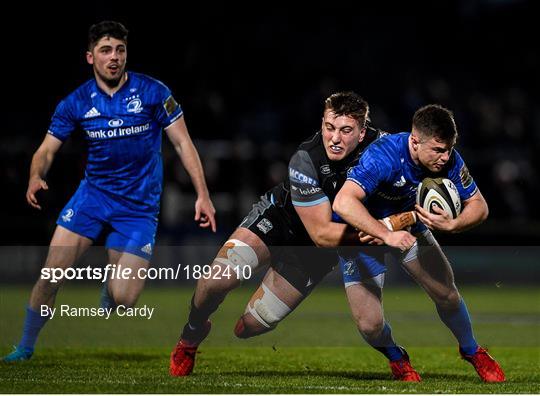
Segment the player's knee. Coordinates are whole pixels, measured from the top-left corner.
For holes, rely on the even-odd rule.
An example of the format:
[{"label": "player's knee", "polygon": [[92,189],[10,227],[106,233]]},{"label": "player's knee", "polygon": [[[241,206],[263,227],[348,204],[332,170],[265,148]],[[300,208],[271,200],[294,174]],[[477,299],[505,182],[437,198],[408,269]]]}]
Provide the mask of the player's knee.
[{"label": "player's knee", "polygon": [[258,258],[256,253],[251,246],[242,241],[235,239],[229,239],[222,247],[218,253],[211,266],[211,273],[209,277],[204,277],[199,280],[197,287],[201,292],[204,298],[216,301],[222,301],[228,293],[240,285],[243,277],[245,267],[250,267],[252,270],[258,267]]},{"label": "player's knee", "polygon": [[[38,289],[44,292],[54,292],[58,290],[60,286],[65,282],[65,278],[61,276],[56,277],[52,271],[53,276],[49,277],[40,277],[36,283]],[[55,270],[54,268],[51,270]],[[57,269],[60,270],[62,269]]]},{"label": "player's knee", "polygon": [[384,327],[384,321],[381,319],[364,319],[362,320],[357,320],[357,326],[359,331],[364,338],[368,339],[377,338],[381,333]]},{"label": "player's knee", "polygon": [[127,291],[112,290],[111,296],[117,306],[122,306],[126,308],[131,308],[135,306],[140,294]]},{"label": "player's knee", "polygon": [[252,336],[252,332],[251,331],[250,326],[246,325],[245,321],[243,316],[238,319],[234,329],[234,333],[236,337],[244,339]]},{"label": "player's knee", "polygon": [[268,327],[257,321],[251,314],[246,314],[240,317],[235,326],[234,331],[235,336],[239,338],[246,339],[271,331],[277,326],[276,322],[272,327]]},{"label": "player's knee", "polygon": [[461,301],[461,297],[459,291],[454,287],[443,292],[438,294],[434,299],[437,306],[445,310],[450,310],[459,308],[459,306]]},{"label": "player's knee", "polygon": [[[259,259],[256,252],[249,244],[237,239],[227,240],[218,253],[216,258],[212,267],[216,264],[221,263],[231,276],[231,278],[235,278],[238,280],[243,280],[245,272],[251,274],[259,265]],[[251,269],[246,272],[245,269],[247,266]],[[221,277],[225,277],[223,273]]]}]

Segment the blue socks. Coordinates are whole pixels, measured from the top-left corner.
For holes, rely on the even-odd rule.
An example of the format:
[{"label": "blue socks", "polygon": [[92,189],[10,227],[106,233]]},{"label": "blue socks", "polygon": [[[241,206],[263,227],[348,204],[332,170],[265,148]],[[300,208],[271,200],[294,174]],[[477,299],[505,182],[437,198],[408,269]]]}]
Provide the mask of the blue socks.
[{"label": "blue socks", "polygon": [[[478,345],[474,337],[470,317],[465,302],[462,298],[458,309],[444,310],[437,305],[437,311],[441,320],[450,330],[458,341],[461,351],[467,355],[472,355],[476,352]],[[397,345],[393,339],[390,325],[385,322],[383,329],[378,337],[374,338],[368,338],[361,333],[367,343],[382,353],[391,361],[395,361],[401,359],[404,355],[402,349]]]},{"label": "blue socks", "polygon": [[459,342],[460,350],[467,355],[472,355],[476,352],[478,345],[474,337],[470,317],[466,305],[462,298],[458,309],[448,310],[444,310],[437,305],[437,311],[442,321],[451,331]]},{"label": "blue socks", "polygon": [[50,316],[43,316],[29,307],[27,307],[25,320],[23,330],[23,335],[18,347],[24,349],[29,352],[33,352],[36,341],[40,331],[48,320]]},{"label": "blue socks", "polygon": [[378,337],[372,338],[367,338],[362,332],[361,334],[365,341],[374,348],[383,354],[391,361],[395,361],[401,359],[404,355],[403,351],[397,345],[393,339],[392,335],[392,331],[390,325],[385,322],[382,330]]}]

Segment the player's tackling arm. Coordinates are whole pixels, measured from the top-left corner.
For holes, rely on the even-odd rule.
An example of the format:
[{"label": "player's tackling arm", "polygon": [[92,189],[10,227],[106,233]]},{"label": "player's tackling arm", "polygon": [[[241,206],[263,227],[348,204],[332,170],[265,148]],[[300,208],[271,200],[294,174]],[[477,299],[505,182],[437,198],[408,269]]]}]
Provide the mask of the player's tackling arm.
[{"label": "player's tackling arm", "polygon": [[416,209],[419,218],[428,228],[436,230],[454,233],[459,233],[475,227],[487,219],[489,212],[488,205],[480,191],[478,190],[473,196],[463,201],[463,209],[459,216],[453,219],[445,212],[441,209],[436,207],[434,209],[437,213],[433,215],[416,204]]},{"label": "player's tackling arm", "polygon": [[165,130],[178,155],[184,167],[190,176],[192,182],[197,195],[197,200],[195,206],[195,221],[200,221],[200,226],[207,228],[209,225],[214,233],[216,231],[215,210],[210,198],[201,161],[197,151],[189,135],[183,116],[164,129]]},{"label": "player's tackling arm", "polygon": [[319,247],[335,247],[339,245],[345,245],[358,244],[358,233],[347,224],[337,223],[332,221],[332,209],[329,201],[326,201],[313,206],[295,206],[295,209],[313,242]]},{"label": "player's tackling arm", "polygon": [[48,186],[45,180],[44,180],[53,162],[55,155],[62,145],[62,141],[55,137],[49,134],[47,134],[40,146],[36,151],[33,156],[30,168],[30,173],[26,197],[28,204],[37,209],[42,209],[39,204],[35,195],[40,189],[48,190]]},{"label": "player's tackling arm", "polygon": [[416,238],[406,231],[397,231],[393,232],[380,222],[372,217],[361,201],[366,197],[364,190],[357,184],[351,181],[346,181],[344,185],[338,193],[333,205],[333,210],[339,215],[348,223],[357,229],[363,232],[381,240],[389,246],[395,247],[404,250],[410,248],[413,244]]}]

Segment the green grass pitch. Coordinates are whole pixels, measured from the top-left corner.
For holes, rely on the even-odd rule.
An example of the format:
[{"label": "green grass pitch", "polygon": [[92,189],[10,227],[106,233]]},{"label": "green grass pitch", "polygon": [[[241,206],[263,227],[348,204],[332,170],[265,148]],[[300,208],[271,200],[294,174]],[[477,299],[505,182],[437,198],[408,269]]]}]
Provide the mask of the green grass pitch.
[{"label": "green grass pitch", "polygon": [[[232,330],[255,286],[248,284],[231,294],[213,318],[213,331],[200,349],[194,374],[186,378],[173,378],[168,375],[168,359],[187,314],[192,288],[153,287],[149,284],[138,304],[157,308],[151,320],[143,318],[55,318],[45,327],[32,360],[21,364],[0,364],[0,393],[345,393],[540,393],[540,290],[536,288],[483,287],[461,289],[471,313],[477,338],[503,366],[508,377],[505,384],[483,384],[471,366],[459,358],[454,340],[439,320],[432,304],[419,288],[399,288],[388,286],[385,291],[385,311],[398,343],[406,347],[416,368],[424,378],[421,384],[408,384],[392,381],[386,360],[377,352],[367,347],[354,328],[342,288],[320,287],[272,333],[248,340],[235,340]],[[31,286],[0,286],[0,351],[4,356],[19,339],[25,306]],[[97,306],[99,298],[99,287],[77,285],[73,282],[58,295],[57,303],[84,307]]]}]

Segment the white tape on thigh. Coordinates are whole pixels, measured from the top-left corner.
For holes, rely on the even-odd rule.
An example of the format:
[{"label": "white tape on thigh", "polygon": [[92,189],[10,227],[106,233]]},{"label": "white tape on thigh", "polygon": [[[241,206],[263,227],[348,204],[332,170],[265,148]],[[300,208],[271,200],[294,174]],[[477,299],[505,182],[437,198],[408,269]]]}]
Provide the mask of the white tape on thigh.
[{"label": "white tape on thigh", "polygon": [[384,285],[385,277],[385,273],[381,273],[374,277],[364,280],[361,281],[362,284],[374,286],[382,289]]},{"label": "white tape on thigh", "polygon": [[345,282],[344,285],[345,289],[352,286],[357,285],[363,283],[360,281],[352,281],[348,282]]},{"label": "white tape on thigh", "polygon": [[427,249],[434,246],[438,246],[437,242],[430,230],[426,230],[417,236],[417,240],[410,249],[403,253],[402,257],[401,262],[404,263],[411,261],[418,258],[419,250],[421,248],[423,252]]},{"label": "white tape on thigh", "polygon": [[244,273],[243,268],[247,266],[251,267],[252,270],[256,268],[259,264],[257,256],[252,247],[241,241],[236,239],[232,239],[225,242],[225,243],[215,259],[215,261],[233,268],[237,268],[236,273],[240,276]]},{"label": "white tape on thigh", "polygon": [[344,284],[345,288],[359,284],[367,285],[370,286],[374,286],[382,289],[384,285],[385,275],[385,273],[381,273],[371,278],[365,279],[364,281],[364,279],[357,281],[345,282]]},{"label": "white tape on thigh", "polygon": [[248,311],[263,325],[268,328],[273,328],[286,316],[291,312],[291,309],[283,302],[263,283],[261,286],[264,292],[260,299],[256,299],[253,303],[253,307],[248,303]]},{"label": "white tape on thigh", "polygon": [[401,260],[402,263],[410,261],[416,259],[418,255],[418,244],[416,240],[414,243],[409,249],[402,253]]}]

